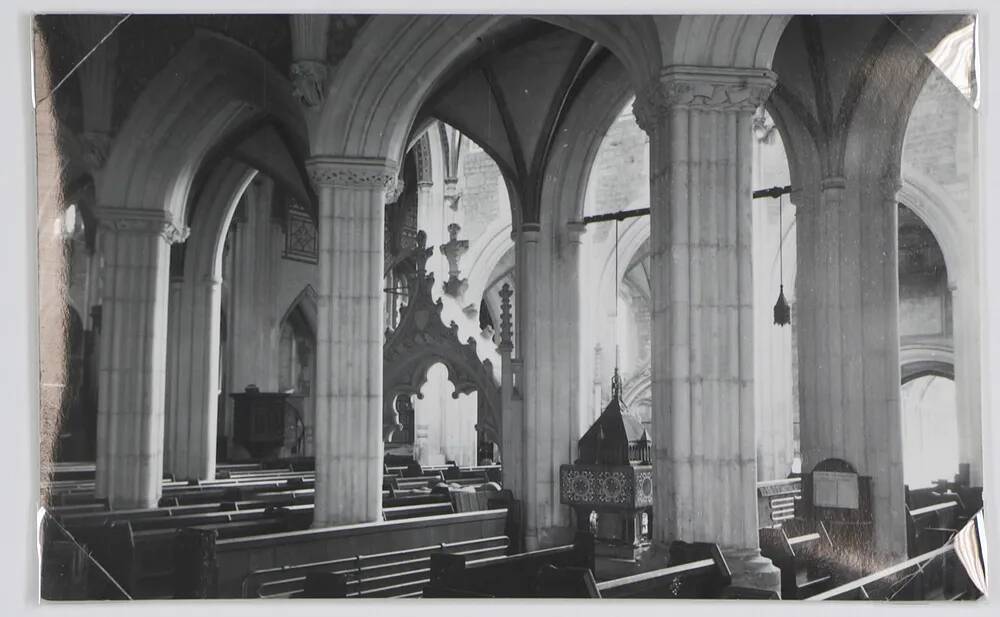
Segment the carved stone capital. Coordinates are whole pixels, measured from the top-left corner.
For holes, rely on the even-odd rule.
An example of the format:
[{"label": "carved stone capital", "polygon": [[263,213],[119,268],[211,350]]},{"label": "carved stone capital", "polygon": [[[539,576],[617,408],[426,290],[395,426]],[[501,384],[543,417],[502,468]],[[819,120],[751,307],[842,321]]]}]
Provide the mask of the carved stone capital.
[{"label": "carved stone capital", "polygon": [[101,169],[107,160],[110,150],[112,140],[110,135],[104,132],[94,131],[84,131],[79,138],[83,158],[86,166],[89,170],[94,171]]},{"label": "carved stone capital", "polygon": [[325,62],[314,60],[299,60],[292,63],[290,69],[290,76],[292,83],[292,95],[304,105],[311,109],[319,108],[323,103],[329,68]]},{"label": "carved stone capital", "polygon": [[100,228],[117,233],[125,233],[159,235],[170,244],[185,242],[190,233],[190,229],[186,226],[176,224],[168,213],[158,210],[152,210],[136,208],[98,207],[95,212]]},{"label": "carved stone capital", "polygon": [[766,101],[776,83],[776,76],[772,71],[764,69],[744,69],[686,66],[671,66],[664,70],[660,77],[637,94],[632,108],[638,125],[648,132],[654,128],[658,119],[671,109],[697,109],[719,111],[753,112]]},{"label": "carved stone capital", "polygon": [[395,162],[386,159],[333,157],[316,157],[307,161],[306,165],[309,178],[317,192],[323,187],[331,187],[351,189],[378,189],[385,191],[395,184],[397,167]]}]

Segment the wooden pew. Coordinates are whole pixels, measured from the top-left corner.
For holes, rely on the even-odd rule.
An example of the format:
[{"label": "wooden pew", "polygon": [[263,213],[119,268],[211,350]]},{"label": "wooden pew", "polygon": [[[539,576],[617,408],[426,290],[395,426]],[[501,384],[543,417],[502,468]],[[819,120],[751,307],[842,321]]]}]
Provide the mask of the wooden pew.
[{"label": "wooden pew", "polygon": [[[270,491],[291,488],[311,488],[314,484],[314,478],[307,476],[294,477],[266,478],[261,479],[251,478],[193,483],[165,483],[160,501],[160,506],[169,506],[210,501],[238,501],[256,492]],[[48,501],[49,506],[56,507],[100,503],[94,496],[92,489],[74,489],[51,494]]]},{"label": "wooden pew", "polygon": [[439,501],[427,503],[403,505],[399,506],[383,508],[383,520],[389,521],[445,514],[452,514],[454,511],[450,501]]},{"label": "wooden pew", "polygon": [[222,538],[211,530],[182,530],[180,548],[175,553],[175,592],[178,598],[241,598],[243,580],[254,571],[296,564],[322,562],[364,554],[380,553],[438,544],[508,535],[505,529],[507,509],[432,516],[422,518],[358,524],[243,537]]},{"label": "wooden pew", "polygon": [[178,574],[176,570],[177,553],[185,546],[183,540],[185,532],[194,530],[204,533],[209,533],[218,538],[235,538],[287,531],[307,527],[312,516],[294,518],[279,510],[265,514],[253,513],[249,516],[235,516],[236,520],[218,520],[214,522],[181,529],[173,527],[134,530],[131,522],[115,523],[107,527],[104,541],[93,546],[95,555],[120,584],[133,598],[142,599],[171,598],[175,596],[175,585]]},{"label": "wooden pew", "polygon": [[731,582],[731,572],[717,545],[708,543],[694,543],[674,542],[670,549],[670,558],[666,567],[642,572],[633,575],[602,581],[596,581],[591,570],[583,568],[559,568],[548,566],[539,572],[538,597],[601,598],[718,598],[726,594]]},{"label": "wooden pew", "polygon": [[960,502],[956,499],[936,503],[918,508],[907,510],[907,540],[908,556],[915,557],[928,552],[944,545],[959,529],[958,519],[962,510]]},{"label": "wooden pew", "polygon": [[907,601],[976,599],[981,595],[968,576],[963,565],[959,562],[953,544],[949,543],[941,547],[826,591],[809,597],[806,601],[845,600],[880,600]]},{"label": "wooden pew", "polygon": [[[252,572],[243,582],[243,598],[310,597],[419,597],[429,578],[431,554],[438,552],[462,555],[473,560],[505,555],[510,540],[504,536],[498,536],[367,555],[362,555],[316,563],[289,565]],[[330,584],[330,575],[341,575],[344,581]]]},{"label": "wooden pew", "polygon": [[[240,508],[238,504],[204,504],[171,508],[122,511],[66,516],[64,522],[80,544],[94,548],[103,561],[113,564],[109,568],[124,579],[123,587],[137,598],[168,597],[174,574],[171,557],[178,532],[185,528],[215,530],[220,538],[245,536],[305,529],[311,524],[313,513],[312,494],[309,503],[280,507],[264,504],[268,507]],[[427,495],[421,503],[401,503],[384,509],[386,520],[424,517],[452,513],[452,506],[446,495]],[[109,545],[118,547],[115,551],[101,550]],[[254,502],[243,502],[244,507]],[[45,550],[57,550],[56,546]]]},{"label": "wooden pew", "polygon": [[431,556],[430,582],[424,590],[425,597],[463,597],[455,594],[472,593],[467,597],[480,597],[484,595],[492,597],[520,598],[537,596],[539,572],[546,566],[583,568],[594,570],[594,540],[591,534],[579,531],[574,540],[574,544],[499,557],[469,561],[465,556],[439,553]]},{"label": "wooden pew", "polygon": [[761,552],[763,556],[769,558],[781,571],[781,598],[786,599],[802,599],[831,588],[834,584],[833,574],[827,563],[832,556],[833,544],[823,523],[793,519],[785,521],[781,527],[773,528],[763,528],[759,530]]}]

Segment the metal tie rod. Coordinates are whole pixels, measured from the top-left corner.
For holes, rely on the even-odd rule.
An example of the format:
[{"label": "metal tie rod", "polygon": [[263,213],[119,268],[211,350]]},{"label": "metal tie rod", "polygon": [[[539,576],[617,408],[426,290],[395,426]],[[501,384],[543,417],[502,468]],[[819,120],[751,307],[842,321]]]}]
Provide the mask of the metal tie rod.
[{"label": "metal tie rod", "polygon": [[[626,210],[587,216],[583,220],[584,224],[612,221],[621,221],[630,218],[645,216],[650,214],[650,208],[643,208],[641,209]],[[791,185],[782,187],[778,186],[754,191],[752,195],[753,199],[768,198],[777,198],[784,194],[788,194],[792,192]]]}]

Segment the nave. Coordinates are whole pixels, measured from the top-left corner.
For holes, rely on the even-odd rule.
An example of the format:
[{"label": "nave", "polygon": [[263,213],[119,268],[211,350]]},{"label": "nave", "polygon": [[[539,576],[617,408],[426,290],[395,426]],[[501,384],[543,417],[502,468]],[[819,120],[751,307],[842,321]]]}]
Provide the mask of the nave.
[{"label": "nave", "polygon": [[65,353],[42,359],[42,425],[58,426],[42,444],[43,596],[49,599],[386,596],[971,599],[981,596],[968,546],[980,541],[983,471],[981,414],[976,82],[970,76],[972,17],[928,16],[748,16],[214,15],[45,15],[35,21],[40,93],[68,77],[37,112],[40,174],[58,178],[58,189],[40,198],[40,243],[66,258],[41,264],[41,301],[66,313],[42,316],[42,339]]}]

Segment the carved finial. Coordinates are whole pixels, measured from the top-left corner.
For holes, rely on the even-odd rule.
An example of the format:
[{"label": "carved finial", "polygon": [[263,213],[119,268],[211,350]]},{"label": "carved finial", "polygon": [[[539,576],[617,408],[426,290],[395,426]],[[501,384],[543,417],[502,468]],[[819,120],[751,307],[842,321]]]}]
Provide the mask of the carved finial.
[{"label": "carved finial", "polygon": [[467,280],[459,278],[460,272],[459,260],[468,249],[468,240],[458,240],[457,236],[461,229],[457,223],[451,223],[448,227],[450,241],[440,246],[440,250],[447,258],[449,265],[449,279],[443,283],[444,292],[453,297],[458,297],[465,291],[468,285]]},{"label": "carved finial", "polygon": [[620,374],[618,367],[615,367],[613,375],[611,382],[612,394],[612,399],[621,400],[622,390],[622,382]]},{"label": "carved finial", "polygon": [[509,283],[504,283],[499,293],[501,299],[500,324],[500,348],[504,350],[511,350],[513,347],[512,328],[511,309],[511,299],[513,291]]},{"label": "carved finial", "polygon": [[[426,270],[426,263],[433,253],[433,247],[426,247],[427,237],[426,233],[422,230],[418,230],[416,237],[416,246],[412,252],[418,275],[424,277]],[[434,284],[431,279],[428,284]]]}]

